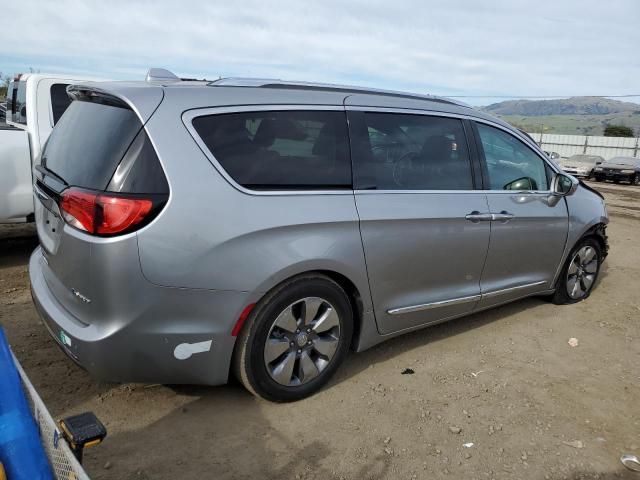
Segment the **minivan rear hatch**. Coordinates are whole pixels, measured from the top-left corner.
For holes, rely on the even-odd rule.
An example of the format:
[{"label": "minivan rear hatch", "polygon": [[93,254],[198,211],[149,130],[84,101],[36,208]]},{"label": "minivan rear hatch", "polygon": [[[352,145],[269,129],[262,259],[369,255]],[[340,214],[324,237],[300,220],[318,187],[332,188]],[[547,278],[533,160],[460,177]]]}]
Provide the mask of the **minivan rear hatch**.
[{"label": "minivan rear hatch", "polygon": [[85,89],[73,92],[75,99],[56,125],[43,150],[40,163],[35,167],[35,213],[37,229],[46,265],[44,269],[45,280],[54,295],[67,310],[83,323],[87,324],[101,315],[101,293],[114,278],[109,272],[112,256],[135,251],[135,257],[130,260],[138,262],[134,236],[127,235],[149,223],[167,202],[169,191],[167,181],[154,149],[140,119],[127,103],[112,95]]}]

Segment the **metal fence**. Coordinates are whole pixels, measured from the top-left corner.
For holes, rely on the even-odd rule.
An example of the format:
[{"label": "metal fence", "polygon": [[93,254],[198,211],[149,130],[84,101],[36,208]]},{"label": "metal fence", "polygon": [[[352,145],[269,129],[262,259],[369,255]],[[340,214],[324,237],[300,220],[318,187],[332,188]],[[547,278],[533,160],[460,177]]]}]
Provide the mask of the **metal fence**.
[{"label": "metal fence", "polygon": [[562,157],[566,158],[576,154],[584,154],[597,155],[602,157],[606,160],[618,156],[633,157],[640,158],[640,138],[626,137],[614,137],[552,134],[530,133],[528,134],[541,146],[543,150],[557,152]]},{"label": "metal fence", "polygon": [[614,157],[633,157],[640,158],[640,138],[626,137],[601,137],[582,135],[559,135],[552,133],[529,133],[542,149],[548,152],[558,152],[560,156],[566,158],[577,154],[598,155],[607,160]]},{"label": "metal fence", "polygon": [[72,452],[69,446],[62,437],[54,421],[42,400],[28,378],[15,356],[12,357],[20,376],[22,384],[34,418],[38,426],[43,447],[51,465],[55,476],[57,480],[89,480],[88,476]]}]

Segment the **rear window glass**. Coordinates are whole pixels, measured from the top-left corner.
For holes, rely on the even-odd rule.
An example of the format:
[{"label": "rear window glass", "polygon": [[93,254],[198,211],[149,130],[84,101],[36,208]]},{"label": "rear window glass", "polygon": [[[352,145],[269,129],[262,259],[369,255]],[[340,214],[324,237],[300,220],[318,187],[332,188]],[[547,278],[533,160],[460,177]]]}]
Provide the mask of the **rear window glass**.
[{"label": "rear window glass", "polygon": [[69,84],[53,84],[50,89],[51,102],[52,108],[53,122],[54,126],[58,121],[62,115],[72,102],[71,98],[67,95],[66,88]]},{"label": "rear window glass", "polygon": [[26,81],[20,81],[16,82],[10,82],[7,94],[7,120],[26,125],[27,121],[26,102]]},{"label": "rear window glass", "polygon": [[[108,186],[119,192],[152,193],[164,193],[166,189],[166,182],[154,150],[142,128],[142,124],[134,112],[127,108],[109,104],[74,100],[60,119],[49,138],[42,154],[42,165],[63,179],[67,184],[91,189],[105,190]],[[119,175],[113,176],[127,152],[126,165],[120,168]],[[136,165],[139,158],[141,165]]]},{"label": "rear window glass", "polygon": [[193,120],[193,125],[198,134],[219,163],[236,182],[245,187],[255,189],[334,189],[351,188],[351,172],[346,121],[344,112],[324,111],[271,111],[224,114],[199,117]]},{"label": "rear window glass", "polygon": [[12,80],[8,85],[7,89],[6,98],[6,116],[8,120],[12,120],[11,114],[12,116],[13,102],[14,83]]}]

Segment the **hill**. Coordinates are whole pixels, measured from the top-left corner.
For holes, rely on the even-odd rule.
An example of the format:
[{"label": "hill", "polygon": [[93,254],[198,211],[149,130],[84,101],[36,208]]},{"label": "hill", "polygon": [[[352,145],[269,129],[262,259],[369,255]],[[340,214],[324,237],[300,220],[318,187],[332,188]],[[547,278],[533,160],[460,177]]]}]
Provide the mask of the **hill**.
[{"label": "hill", "polygon": [[565,99],[537,100],[510,100],[492,104],[480,109],[489,113],[502,116],[513,115],[531,117],[555,115],[583,115],[640,114],[640,104],[615,100],[602,97],[572,97]]},{"label": "hill", "polygon": [[636,136],[640,136],[640,114],[626,113],[619,114],[597,115],[558,115],[536,116],[506,115],[497,115],[498,117],[511,124],[528,132],[549,133],[575,135],[589,135],[602,136],[607,125],[623,125],[633,129]]}]

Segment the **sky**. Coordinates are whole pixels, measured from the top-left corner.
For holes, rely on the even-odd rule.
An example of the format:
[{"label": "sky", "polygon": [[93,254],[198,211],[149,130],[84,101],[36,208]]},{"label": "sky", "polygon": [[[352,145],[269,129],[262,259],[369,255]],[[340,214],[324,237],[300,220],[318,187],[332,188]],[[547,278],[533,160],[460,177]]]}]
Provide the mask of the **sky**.
[{"label": "sky", "polygon": [[[32,68],[43,73],[67,73],[113,79],[143,79],[148,67],[164,67],[181,76],[207,78],[250,76],[359,85],[448,96],[480,96],[461,99],[478,106],[500,100],[494,97],[605,95],[640,95],[640,0],[533,0],[447,0],[277,1],[235,0],[219,1],[21,0],[7,2],[2,6],[3,27],[0,31],[0,73],[12,75]],[[640,102],[640,97],[621,99]]]}]

